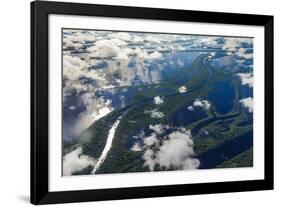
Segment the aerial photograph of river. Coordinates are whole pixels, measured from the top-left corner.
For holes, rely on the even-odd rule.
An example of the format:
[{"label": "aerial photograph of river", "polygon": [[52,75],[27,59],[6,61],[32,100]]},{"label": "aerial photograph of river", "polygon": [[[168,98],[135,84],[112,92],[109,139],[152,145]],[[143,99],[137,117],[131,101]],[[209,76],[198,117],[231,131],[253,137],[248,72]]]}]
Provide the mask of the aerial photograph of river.
[{"label": "aerial photograph of river", "polygon": [[210,169],[229,169],[245,167],[253,167],[253,85],[253,56],[254,42],[252,37],[218,36],[194,34],[183,34],[96,30],[84,29],[71,29],[63,28],[62,33],[62,137],[62,176],[85,175],[94,175],[118,173],[151,172],[164,171]]}]

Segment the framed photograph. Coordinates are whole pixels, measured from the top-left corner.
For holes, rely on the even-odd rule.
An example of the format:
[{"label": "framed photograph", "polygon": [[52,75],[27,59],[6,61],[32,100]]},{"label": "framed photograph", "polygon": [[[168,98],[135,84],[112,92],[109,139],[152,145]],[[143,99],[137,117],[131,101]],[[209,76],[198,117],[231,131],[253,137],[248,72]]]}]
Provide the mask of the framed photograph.
[{"label": "framed photograph", "polygon": [[60,203],[183,195],[218,193],[273,189],[273,16],[146,8],[55,2],[36,1],[31,3],[31,203],[36,204]]}]

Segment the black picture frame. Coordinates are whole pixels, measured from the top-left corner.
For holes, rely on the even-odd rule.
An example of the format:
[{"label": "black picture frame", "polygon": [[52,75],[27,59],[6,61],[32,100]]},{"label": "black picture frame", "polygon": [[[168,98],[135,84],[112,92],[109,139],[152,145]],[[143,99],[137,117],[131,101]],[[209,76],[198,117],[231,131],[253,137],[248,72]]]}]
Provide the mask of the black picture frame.
[{"label": "black picture frame", "polygon": [[[274,185],[273,176],[273,114],[273,17],[274,16],[209,12],[163,9],[100,5],[73,3],[35,1],[31,3],[31,184],[31,203],[36,204],[65,203],[71,202],[92,201],[139,198],[202,194],[233,192],[260,190],[272,190]],[[231,24],[264,26],[265,30],[265,48],[264,52],[265,62],[264,66],[265,74],[264,80],[265,84],[265,145],[264,149],[265,153],[265,176],[264,180],[237,181],[227,182],[173,185],[125,188],[107,189],[83,190],[64,191],[58,192],[49,192],[48,187],[48,138],[49,112],[48,108],[49,100],[48,90],[49,86],[48,71],[48,14],[78,15],[143,19],[198,22]]]}]

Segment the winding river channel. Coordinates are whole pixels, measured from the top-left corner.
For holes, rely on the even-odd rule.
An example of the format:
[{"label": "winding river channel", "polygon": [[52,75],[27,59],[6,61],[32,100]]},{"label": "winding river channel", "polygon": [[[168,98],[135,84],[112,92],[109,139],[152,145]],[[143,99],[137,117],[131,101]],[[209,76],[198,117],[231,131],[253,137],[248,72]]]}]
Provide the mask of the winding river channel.
[{"label": "winding river channel", "polygon": [[[200,155],[199,157],[201,164],[200,168],[210,168],[214,167],[222,162],[225,158],[228,159],[235,155],[239,154],[240,152],[244,151],[249,148],[252,143],[252,136],[251,132],[241,136],[229,142]],[[106,144],[95,166],[92,171],[94,175],[106,159],[108,154],[112,146],[115,135],[116,130],[122,119],[128,112],[143,104],[148,101],[152,101],[154,98],[148,98],[144,100],[127,106],[127,110],[120,116],[117,119],[109,131],[107,139]],[[221,120],[233,118],[239,115],[240,111],[238,109],[238,112],[234,114],[220,117],[216,116],[212,110],[213,117],[202,122],[195,127],[192,131],[193,134],[197,134],[200,129],[208,124],[216,121]],[[163,95],[164,98],[179,95],[185,95],[189,93],[194,92],[204,86],[210,79],[211,75],[211,71],[206,62],[206,58],[202,58],[203,62],[206,67],[208,74],[206,81],[204,83],[199,85],[195,88],[186,92],[182,93],[176,93],[165,95]],[[231,143],[234,143],[236,150],[229,150]],[[211,156],[214,161],[210,161],[210,163],[206,160]],[[245,139],[247,140],[243,148],[241,146]],[[229,152],[224,152],[226,148]],[[222,157],[221,154],[225,154]]]},{"label": "winding river channel", "polygon": [[[106,144],[97,162],[92,171],[92,174],[95,174],[105,160],[109,151],[111,149],[116,130],[122,119],[128,112],[137,107],[143,104],[148,101],[151,101],[155,98],[148,98],[140,102],[139,102],[129,105],[127,110],[120,116],[117,119],[109,131],[107,139]],[[208,66],[207,67],[208,75],[207,79],[204,84],[199,85],[199,86],[191,91],[191,90],[188,91],[183,93],[179,93],[179,92],[167,95],[163,95],[164,98],[170,97],[178,95],[185,95],[194,91],[197,90],[202,87],[209,81],[211,72]],[[205,60],[206,58],[203,59],[204,64],[206,64]]]}]

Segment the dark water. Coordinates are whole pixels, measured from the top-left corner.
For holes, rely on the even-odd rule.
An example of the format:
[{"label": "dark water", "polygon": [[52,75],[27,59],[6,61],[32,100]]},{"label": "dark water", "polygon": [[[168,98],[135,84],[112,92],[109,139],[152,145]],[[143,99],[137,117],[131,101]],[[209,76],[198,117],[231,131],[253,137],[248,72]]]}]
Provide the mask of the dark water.
[{"label": "dark water", "polygon": [[249,149],[253,146],[253,131],[252,131],[237,137],[225,143],[198,156],[199,162],[200,160],[200,164],[199,168],[201,169],[205,169],[214,168],[219,165],[223,163],[226,160],[230,159],[239,154]]},{"label": "dark water", "polygon": [[241,121],[237,123],[237,126],[242,126],[253,125],[253,119],[252,115],[249,119]]},{"label": "dark water", "polygon": [[253,97],[253,89],[247,85],[239,85],[238,89],[239,91],[239,99],[241,99],[246,98],[250,96]]},{"label": "dark water", "polygon": [[[169,53],[163,54],[163,59],[157,60],[149,65],[147,67],[150,75],[152,71],[158,71],[160,78],[158,82],[162,82],[170,80],[173,80],[173,84],[182,85],[188,81],[188,75],[183,75],[178,78],[180,74],[184,71],[188,69],[194,60],[199,54],[198,52],[179,52],[177,53]],[[134,80],[133,86],[114,89],[114,92],[109,90],[105,91],[99,91],[94,94],[98,97],[102,97],[112,100],[112,105],[115,109],[120,108],[125,105],[133,104],[135,93],[142,93],[140,86],[139,89],[136,83],[139,81],[137,77]],[[151,87],[154,87],[154,92],[156,93],[167,94],[175,92],[168,88],[161,87],[157,88],[157,86],[151,85]],[[128,66],[132,68],[136,65],[136,63],[133,58]],[[143,85],[148,85],[141,88],[144,90],[149,87],[150,87],[148,83],[143,84],[144,83],[138,82]],[[156,83],[155,81],[150,83]]]},{"label": "dark water", "polygon": [[212,60],[211,65],[216,68],[220,68],[225,66],[229,66],[233,64],[235,61],[235,59],[231,56],[226,56],[222,55],[218,58],[216,58]]},{"label": "dark water", "polygon": [[174,93],[174,90],[173,90],[169,88],[159,87],[155,87],[154,90],[155,93],[159,93],[164,94],[162,93],[167,94]]},{"label": "dark water", "polygon": [[[193,62],[195,59],[195,58],[199,56],[199,53],[197,52],[177,52],[179,53],[171,54],[166,54],[165,53],[164,58],[170,58],[170,60],[173,60],[173,64],[167,64],[167,65],[163,70],[164,75],[168,77],[176,77],[181,73],[184,71],[188,70],[190,66]],[[178,85],[182,85],[189,81],[189,76],[187,75],[183,75],[173,81],[173,84]],[[180,62],[181,62],[181,64],[177,63]]]},{"label": "dark water", "polygon": [[63,105],[63,140],[72,140],[77,134],[74,130],[73,124],[74,125],[75,125],[79,119],[79,117],[78,119],[80,113],[85,111],[86,109],[86,107],[83,102],[81,98],[81,94],[73,94],[66,97],[65,96],[66,100]]},{"label": "dark water", "polygon": [[132,103],[133,99],[135,95],[138,91],[138,88],[134,87],[121,87],[119,88],[113,89],[105,91],[99,91],[95,93],[96,97],[102,97],[105,99],[110,99],[112,102],[112,107],[116,109],[119,108],[120,108],[128,104]]},{"label": "dark water", "polygon": [[183,107],[174,113],[171,118],[170,121],[172,125],[177,127],[180,126],[186,125],[204,118],[207,117],[206,112],[201,108],[199,108],[195,107],[193,112],[187,109],[187,106],[186,106],[184,107]]},{"label": "dark water", "polygon": [[95,65],[90,66],[89,69],[89,70],[92,69],[102,69],[108,66],[108,63],[106,61],[102,61],[102,62]]},{"label": "dark water", "polygon": [[223,81],[219,81],[214,83],[212,89],[212,90],[208,95],[209,100],[214,104],[216,112],[223,114],[230,112],[233,107],[234,102],[235,98],[235,90],[233,86],[231,85],[231,81],[229,80],[225,80]]},{"label": "dark water", "polygon": [[192,132],[193,136],[197,135],[199,131],[199,130],[212,123],[216,121],[223,121],[234,118],[240,115],[240,112],[236,113],[237,114],[230,115],[219,117],[212,111],[213,115],[213,117],[205,120],[196,125],[192,130]]}]

